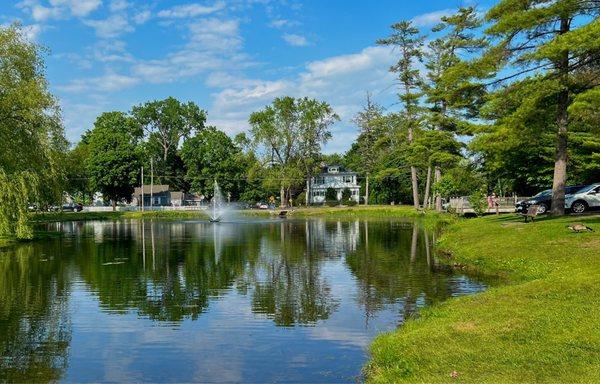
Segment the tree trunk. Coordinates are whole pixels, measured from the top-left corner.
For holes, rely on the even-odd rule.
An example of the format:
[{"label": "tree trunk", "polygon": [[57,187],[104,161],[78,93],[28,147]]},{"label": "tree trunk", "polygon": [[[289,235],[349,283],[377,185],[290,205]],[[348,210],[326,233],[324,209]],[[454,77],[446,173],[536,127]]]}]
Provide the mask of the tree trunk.
[{"label": "tree trunk", "polygon": [[[436,191],[435,198],[435,203],[436,211],[440,212],[442,211],[442,207],[441,196],[438,191],[437,193]],[[436,183],[440,182],[441,178],[441,168],[438,166],[436,166],[434,172],[434,177],[435,183]]]},{"label": "tree trunk", "polygon": [[112,204],[112,211],[115,212],[116,210],[116,201],[113,199],[111,200]]},{"label": "tree trunk", "polygon": [[430,193],[431,181],[431,175],[432,171],[431,166],[430,164],[427,169],[427,173],[426,184],[425,189],[423,202],[424,206],[424,208],[429,208]]},{"label": "tree trunk", "polygon": [[417,171],[416,167],[412,166],[411,167],[411,177],[413,196],[413,204],[415,209],[419,209],[420,207],[420,203],[418,190]]},{"label": "tree trunk", "polygon": [[[567,109],[569,103],[568,74],[569,66],[568,51],[563,53],[562,57],[557,64],[557,68],[560,73],[560,80],[562,88],[558,95],[557,110],[557,115],[556,119],[558,128],[553,181],[551,211],[551,215],[562,216],[565,212],[565,188],[567,173],[567,139],[568,117]],[[570,26],[570,22],[568,18],[562,18],[559,34],[563,34],[569,31]]]},{"label": "tree trunk", "polygon": [[[411,165],[410,170],[411,168],[411,178],[413,197],[413,205],[415,209],[419,209],[420,207],[418,187],[417,171],[416,167],[415,167]],[[413,141],[413,131],[412,127],[409,126],[408,131],[408,141],[411,145]]]}]

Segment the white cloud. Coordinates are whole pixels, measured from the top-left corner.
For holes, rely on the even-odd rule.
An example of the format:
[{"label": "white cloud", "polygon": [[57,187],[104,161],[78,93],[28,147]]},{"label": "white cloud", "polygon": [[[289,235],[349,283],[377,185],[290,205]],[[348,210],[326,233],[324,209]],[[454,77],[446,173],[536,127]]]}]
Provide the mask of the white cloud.
[{"label": "white cloud", "polygon": [[57,86],[57,90],[70,93],[95,92],[104,92],[109,93],[118,91],[135,86],[141,81],[137,78],[113,73],[109,73],[98,77],[82,79],[76,79],[65,85]]},{"label": "white cloud", "polygon": [[113,38],[118,36],[124,33],[131,32],[135,29],[130,24],[125,17],[121,15],[112,15],[107,18],[99,20],[84,20],[83,23],[88,26],[94,28],[97,36],[103,38]]},{"label": "white cloud", "polygon": [[148,10],[144,10],[137,13],[133,16],[133,21],[137,24],[143,24],[151,18],[151,12]]},{"label": "white cloud", "polygon": [[51,19],[58,19],[67,18],[68,16],[81,17],[85,17],[100,7],[102,4],[102,0],[49,0],[49,6],[42,6],[38,0],[26,0],[21,2],[17,3],[17,7],[30,12],[33,19],[37,21],[43,21]]},{"label": "white cloud", "polygon": [[131,5],[125,0],[112,0],[110,4],[110,8],[111,12],[115,12],[122,11],[128,8]]},{"label": "white cloud", "polygon": [[287,19],[277,18],[279,19],[273,19],[269,24],[270,27],[275,28],[279,28],[295,26],[299,25],[300,23],[296,21]]},{"label": "white cloud", "polygon": [[211,6],[207,6],[195,3],[176,6],[171,8],[159,11],[157,15],[163,18],[189,18],[201,15],[206,15],[214,13],[221,10],[225,8],[225,3],[222,1],[218,1]]},{"label": "white cloud", "polygon": [[60,8],[45,7],[40,5],[34,5],[31,9],[32,18],[36,21],[44,21],[48,19],[53,19],[61,17],[61,12]]},{"label": "white cloud", "polygon": [[31,25],[26,25],[22,27],[23,33],[24,31],[25,36],[28,40],[33,42],[37,41],[37,39],[42,31],[42,26],[38,24],[33,24]]},{"label": "white cloud", "polygon": [[286,95],[297,97],[306,96],[329,102],[343,120],[333,127],[334,137],[332,141],[326,148],[327,152],[347,150],[349,144],[356,138],[357,130],[349,121],[362,108],[366,91],[371,91],[375,100],[380,102],[385,106],[395,99],[396,88],[390,86],[394,81],[394,75],[387,70],[396,57],[388,47],[368,47],[357,53],[332,57],[308,63],[302,73],[291,79],[265,80],[241,78],[223,73],[217,73],[207,78],[206,86],[222,89],[212,95],[213,103],[208,110],[209,122],[232,134],[248,129],[247,119],[251,112],[258,110],[271,103],[275,97]]},{"label": "white cloud", "polygon": [[445,16],[449,16],[457,12],[455,9],[445,9],[441,10],[435,11],[416,16],[411,19],[414,26],[421,27],[432,26],[439,23],[441,21],[441,17]]},{"label": "white cloud", "polygon": [[308,43],[307,39],[303,36],[295,34],[291,34],[285,33],[282,37],[289,45],[296,46],[306,46],[309,44]]}]

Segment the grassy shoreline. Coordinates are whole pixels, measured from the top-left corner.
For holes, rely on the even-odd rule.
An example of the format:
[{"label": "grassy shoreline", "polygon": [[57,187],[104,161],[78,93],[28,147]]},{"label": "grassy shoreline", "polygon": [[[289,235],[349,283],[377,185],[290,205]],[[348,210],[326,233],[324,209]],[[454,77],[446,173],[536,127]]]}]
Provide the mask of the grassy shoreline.
[{"label": "grassy shoreline", "polygon": [[600,382],[600,331],[597,325],[600,314],[600,239],[598,232],[574,234],[565,227],[571,222],[581,222],[600,232],[600,216],[549,218],[526,224],[514,214],[459,221],[447,228],[438,246],[449,256],[448,263],[470,271],[503,278],[503,283],[477,295],[457,298],[424,310],[419,319],[410,320],[397,330],[377,337],[371,346],[371,359],[365,369],[369,383],[408,382]]},{"label": "grassy shoreline", "polygon": [[204,211],[147,211],[143,212],[125,211],[119,211],[113,212],[53,212],[31,213],[30,218],[32,223],[46,222],[67,221],[105,220],[127,219],[148,218],[175,219],[192,218],[206,218],[208,217]]}]

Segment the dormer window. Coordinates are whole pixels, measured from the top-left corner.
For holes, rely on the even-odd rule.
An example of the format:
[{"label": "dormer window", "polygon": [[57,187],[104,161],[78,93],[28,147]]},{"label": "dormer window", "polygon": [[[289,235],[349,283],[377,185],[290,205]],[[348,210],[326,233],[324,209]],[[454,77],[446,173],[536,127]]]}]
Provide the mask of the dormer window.
[{"label": "dormer window", "polygon": [[339,172],[339,168],[337,167],[329,167],[328,170],[329,173],[337,173]]}]

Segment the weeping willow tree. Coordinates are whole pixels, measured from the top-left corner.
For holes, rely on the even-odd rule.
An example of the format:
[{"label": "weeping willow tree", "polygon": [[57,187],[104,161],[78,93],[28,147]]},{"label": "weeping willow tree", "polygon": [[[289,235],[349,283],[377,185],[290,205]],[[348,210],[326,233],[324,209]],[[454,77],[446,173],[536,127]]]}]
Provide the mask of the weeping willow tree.
[{"label": "weeping willow tree", "polygon": [[60,160],[67,147],[56,101],[49,91],[42,57],[43,49],[39,46],[28,41],[19,25],[15,24],[4,28],[0,27],[0,236],[14,236],[18,238],[32,238],[32,232],[27,222],[27,203],[43,200],[50,201],[62,192],[60,186],[64,173],[60,170]]}]

